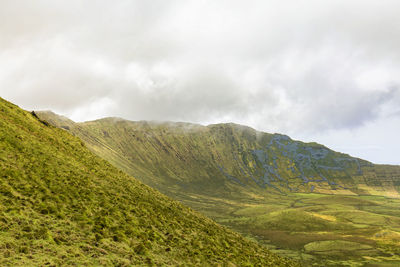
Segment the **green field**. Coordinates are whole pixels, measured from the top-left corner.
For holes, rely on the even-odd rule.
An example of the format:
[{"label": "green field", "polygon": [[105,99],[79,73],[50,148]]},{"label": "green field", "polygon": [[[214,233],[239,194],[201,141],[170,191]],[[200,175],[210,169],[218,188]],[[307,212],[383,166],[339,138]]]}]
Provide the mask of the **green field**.
[{"label": "green field", "polygon": [[276,253],[303,261],[306,265],[325,266],[331,265],[352,266],[363,266],[369,264],[376,264],[370,266],[398,266],[400,262],[400,199],[393,199],[377,196],[353,196],[310,194],[299,194],[267,196],[263,199],[249,201],[247,200],[227,203],[219,199],[210,200],[196,196],[192,199],[184,199],[183,202],[200,210],[220,223],[262,243]]}]

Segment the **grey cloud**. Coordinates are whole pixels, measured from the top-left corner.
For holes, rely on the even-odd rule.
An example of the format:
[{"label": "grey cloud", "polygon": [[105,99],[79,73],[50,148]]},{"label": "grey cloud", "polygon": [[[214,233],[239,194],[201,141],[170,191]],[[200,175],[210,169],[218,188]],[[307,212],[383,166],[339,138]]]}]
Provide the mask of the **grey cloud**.
[{"label": "grey cloud", "polygon": [[119,116],[131,119],[178,120],[206,123],[222,121],[232,121],[250,125],[264,130],[290,133],[297,132],[323,132],[332,129],[350,129],[360,127],[397,110],[398,91],[391,88],[400,84],[399,58],[400,36],[400,18],[397,13],[400,7],[399,1],[378,1],[291,1],[287,4],[277,1],[123,1],[114,2],[106,1],[0,1],[0,89],[3,96],[29,109],[52,109],[79,120],[92,119],[96,111],[101,110],[101,116]]}]

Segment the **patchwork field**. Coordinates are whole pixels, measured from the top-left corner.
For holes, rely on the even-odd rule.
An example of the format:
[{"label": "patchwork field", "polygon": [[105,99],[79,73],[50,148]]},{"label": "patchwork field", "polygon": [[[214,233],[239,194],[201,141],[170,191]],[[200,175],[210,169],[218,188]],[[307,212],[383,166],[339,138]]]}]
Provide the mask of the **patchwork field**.
[{"label": "patchwork field", "polygon": [[400,199],[392,199],[379,196],[351,196],[296,193],[284,196],[280,195],[270,195],[262,199],[250,199],[236,202],[219,199],[204,198],[194,195],[182,201],[188,205],[200,210],[220,223],[238,231],[250,238],[257,240],[279,254],[291,257],[302,261],[309,266],[400,266]]}]

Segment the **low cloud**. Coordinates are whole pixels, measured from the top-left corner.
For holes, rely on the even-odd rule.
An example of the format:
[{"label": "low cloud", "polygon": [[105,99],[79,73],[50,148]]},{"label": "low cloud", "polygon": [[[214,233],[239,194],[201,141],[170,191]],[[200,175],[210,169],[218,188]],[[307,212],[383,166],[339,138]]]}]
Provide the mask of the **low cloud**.
[{"label": "low cloud", "polygon": [[87,2],[77,1],[0,1],[0,88],[2,96],[28,109],[50,109],[78,120],[94,119],[103,116],[117,116],[135,120],[166,120],[208,123],[231,121],[249,125],[267,131],[309,134],[327,131],[358,128],[397,112],[399,103],[400,65],[400,18],[398,14],[400,1],[311,1],[293,1],[283,5],[281,1],[155,1],[120,1],[113,3],[106,1]]}]

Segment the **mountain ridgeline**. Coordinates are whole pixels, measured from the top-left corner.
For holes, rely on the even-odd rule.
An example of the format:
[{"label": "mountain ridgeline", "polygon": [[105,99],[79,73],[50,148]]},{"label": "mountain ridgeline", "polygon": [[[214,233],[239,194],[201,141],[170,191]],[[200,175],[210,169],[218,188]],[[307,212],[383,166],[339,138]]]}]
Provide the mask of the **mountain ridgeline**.
[{"label": "mountain ridgeline", "polygon": [[134,122],[116,118],[108,118],[82,123],[77,123],[50,112],[37,112],[41,118],[56,126],[66,129],[82,139],[92,151],[147,184],[171,196],[178,196],[181,192],[206,194],[212,196],[230,197],[234,195],[246,196],[266,193],[287,194],[293,192],[357,195],[378,195],[392,197],[400,197],[400,166],[378,165],[341,153],[336,152],[316,143],[305,143],[293,140],[285,135],[263,133],[248,127],[234,124],[218,124],[206,126],[184,123]]},{"label": "mountain ridgeline", "polygon": [[217,224],[211,220],[174,201],[119,170],[87,149],[84,143],[78,138],[63,130],[59,129],[40,119],[34,112],[30,113],[0,98],[0,266],[100,266],[219,266],[223,264],[230,266],[284,266],[297,265],[291,261],[273,254],[266,249]]}]

